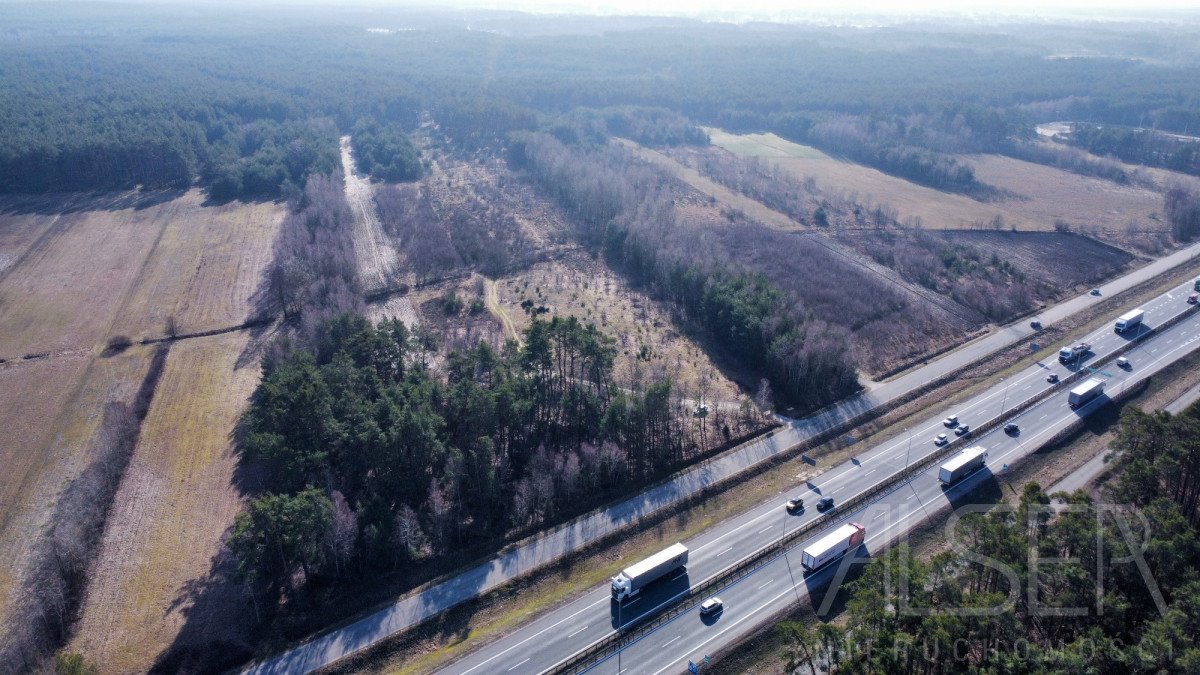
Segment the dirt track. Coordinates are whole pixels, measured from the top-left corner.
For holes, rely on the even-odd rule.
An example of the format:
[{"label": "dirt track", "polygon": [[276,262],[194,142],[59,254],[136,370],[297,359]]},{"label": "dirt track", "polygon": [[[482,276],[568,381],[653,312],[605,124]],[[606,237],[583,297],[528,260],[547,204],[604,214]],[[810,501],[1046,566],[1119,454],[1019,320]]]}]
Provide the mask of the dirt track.
[{"label": "dirt track", "polygon": [[349,136],[342,136],[341,141],[341,155],[344,174],[346,198],[355,215],[354,243],[359,262],[359,273],[364,292],[368,293],[388,287],[389,281],[397,267],[398,255],[385,234],[378,219],[373,198],[373,191],[369,179],[358,174],[354,164]]}]

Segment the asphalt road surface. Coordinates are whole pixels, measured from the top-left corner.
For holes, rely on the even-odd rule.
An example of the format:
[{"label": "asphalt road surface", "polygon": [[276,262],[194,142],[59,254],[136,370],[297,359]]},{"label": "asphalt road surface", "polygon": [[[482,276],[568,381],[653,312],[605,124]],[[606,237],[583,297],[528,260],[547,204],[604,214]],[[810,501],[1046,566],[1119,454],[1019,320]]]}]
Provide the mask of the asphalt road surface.
[{"label": "asphalt road surface", "polygon": [[[881,446],[865,449],[856,457],[790,492],[725,521],[686,543],[690,550],[687,574],[652,587],[617,607],[606,584],[445,668],[444,673],[539,673],[613,632],[618,625],[628,625],[654,613],[695,586],[818,515],[813,507],[818,496],[832,496],[836,503],[861,492],[937,449],[932,443],[937,433],[954,433],[941,423],[948,414],[955,414],[964,425],[986,421],[1050,386],[1045,377],[1051,372],[1062,376],[1100,360],[1134,338],[1145,342],[1127,354],[1131,367],[1128,371],[1107,363],[1094,374],[1107,380],[1106,393],[1117,394],[1125,384],[1143,378],[1200,345],[1200,311],[1185,305],[1186,294],[1177,289],[1142,306],[1146,311],[1146,325],[1126,335],[1115,334],[1110,324],[1089,336],[1094,352],[1078,364],[1063,365],[1056,360],[1038,363],[999,382],[953,410],[943,410]],[[617,669],[615,656],[594,671],[601,673],[684,672],[688,659],[696,660],[756,629],[759,622],[783,607],[808,596],[810,588],[828,579],[829,569],[804,579],[799,570],[799,550],[798,546],[720,593],[727,609],[713,621],[703,620],[694,612],[685,613],[624,650]],[[935,465],[845,518],[866,525],[868,553],[908,530],[971,483],[943,492],[937,480]],[[1004,465],[1030,453],[1079,416],[1099,406],[1103,398],[1078,411],[1070,410],[1063,390],[1012,419],[1022,428],[1014,437],[999,430],[968,442],[989,448],[988,469],[1002,474]],[[1194,316],[1158,336],[1151,328],[1182,312],[1192,312]],[[791,496],[804,497],[808,509],[803,514],[787,515],[781,504]],[[807,541],[818,539],[821,533],[816,531]]]},{"label": "asphalt road surface", "polygon": [[[378,612],[312,640],[248,669],[255,673],[285,673],[308,672],[328,664],[557,559],[770,458],[782,453],[816,434],[957,369],[996,350],[1028,338],[1034,333],[1025,320],[980,338],[905,375],[831,407],[814,416],[790,422],[774,434],[755,441],[695,467],[666,482],[608,508],[580,518],[419,593],[401,599]],[[1103,286],[1101,297],[1086,295],[1064,301],[1038,316],[1045,327],[1101,300],[1105,296],[1123,291],[1186,261],[1200,256],[1200,243],[1163,258]],[[1181,303],[1187,298],[1181,285],[1171,298],[1164,297],[1146,306],[1148,324],[1152,324],[1177,301]],[[993,404],[1000,405],[1007,399],[1003,396]]]}]

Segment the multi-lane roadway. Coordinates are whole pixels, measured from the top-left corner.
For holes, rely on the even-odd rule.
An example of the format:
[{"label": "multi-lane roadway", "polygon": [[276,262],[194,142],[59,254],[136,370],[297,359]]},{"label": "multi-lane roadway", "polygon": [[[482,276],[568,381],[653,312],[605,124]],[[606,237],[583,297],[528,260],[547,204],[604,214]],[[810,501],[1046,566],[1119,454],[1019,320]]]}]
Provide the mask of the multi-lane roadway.
[{"label": "multi-lane roadway", "polygon": [[[819,495],[844,501],[938,450],[932,442],[938,433],[952,432],[941,422],[949,414],[957,415],[960,423],[975,426],[1054,386],[1045,379],[1052,372],[1064,379],[1078,368],[1088,369],[1134,339],[1145,342],[1126,355],[1132,367],[1126,371],[1107,363],[1094,374],[1107,380],[1106,392],[1116,394],[1125,383],[1144,378],[1200,344],[1200,313],[1186,304],[1190,282],[1140,306],[1146,311],[1145,325],[1124,335],[1115,333],[1110,323],[1082,339],[1092,343],[1092,353],[1077,363],[1061,364],[1053,356],[1011,375],[952,410],[934,410],[930,417],[880,447],[866,448],[853,459],[789,493],[729,519],[688,542],[691,552],[686,572],[619,606],[611,601],[608,586],[602,586],[446,668],[447,673],[540,672],[615,631],[619,625],[628,625],[651,615],[687,592],[689,586],[702,582],[819,515],[811,507]],[[672,669],[736,640],[780,608],[806,596],[809,587],[824,580],[823,572],[805,579],[800,575],[798,547],[721,592],[727,609],[714,620],[701,620],[696,613],[685,613],[624,650],[619,660],[626,672],[655,672],[660,668]],[[845,517],[867,526],[867,549],[873,551],[925,518],[933,507],[945,506],[956,490],[942,492],[933,466]],[[1101,403],[1095,402],[1077,412],[1068,408],[1064,389],[1012,419],[1022,428],[1014,437],[999,431],[969,441],[989,448],[988,466],[998,472]],[[785,496],[803,496],[811,508],[802,514],[788,515],[781,506]],[[1159,335],[1153,327],[1189,310],[1194,316]],[[605,662],[597,672],[617,672],[612,663]]]},{"label": "multi-lane roadway", "polygon": [[[1004,347],[1028,339],[1036,333],[1024,321],[987,335],[904,375],[804,419],[794,420],[774,434],[744,445],[617,504],[582,517],[419,592],[399,600],[381,610],[250,667],[250,671],[258,674],[306,672],[320,668],[429,618],[438,613],[558,559],[572,551],[596,541],[796,446],[817,434],[905,394]],[[1085,295],[1056,304],[1038,317],[1046,326],[1200,256],[1200,244],[1192,245],[1101,286],[1101,297]],[[1156,321],[1151,308],[1147,306],[1147,322]]]}]

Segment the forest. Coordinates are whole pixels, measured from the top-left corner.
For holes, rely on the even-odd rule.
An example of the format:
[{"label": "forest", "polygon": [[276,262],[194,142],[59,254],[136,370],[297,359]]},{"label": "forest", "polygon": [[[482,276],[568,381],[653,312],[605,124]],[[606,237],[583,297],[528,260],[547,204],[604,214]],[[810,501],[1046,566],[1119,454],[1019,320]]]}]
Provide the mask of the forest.
[{"label": "forest", "polygon": [[954,535],[961,546],[923,561],[903,545],[877,555],[848,586],[846,630],[832,624],[789,621],[777,626],[786,644],[783,656],[787,673],[955,672],[1187,673],[1200,666],[1200,529],[1200,407],[1194,406],[1178,416],[1130,409],[1123,412],[1113,449],[1120,470],[1111,491],[1115,504],[1098,504],[1084,492],[1058,495],[1069,508],[1054,516],[1050,496],[1036,482],[1025,485],[1015,508],[968,514],[957,521]]},{"label": "forest", "polygon": [[[949,153],[986,150],[1031,137],[1033,123],[1065,119],[1104,126],[1099,134],[1083,131],[1078,142],[1098,152],[1195,171],[1193,143],[1166,150],[1140,132],[1109,131],[1113,125],[1190,133],[1200,115],[1193,37],[1181,27],[1150,34],[1135,24],[1113,28],[1127,52],[1151,58],[1047,59],[1064,44],[1092,44],[1094,38],[1068,26],[1010,26],[979,34],[949,23],[869,35],[842,28],[801,25],[774,27],[713,25],[681,19],[576,36],[580,23],[556,18],[481,13],[471,19],[479,26],[503,25],[502,32],[465,31],[450,14],[416,11],[365,15],[361,19],[420,29],[372,35],[317,7],[269,17],[252,8],[197,12],[183,22],[170,5],[147,11],[117,4],[105,12],[54,12],[38,5],[12,5],[3,10],[4,23],[18,37],[0,44],[0,83],[8,94],[0,102],[0,192],[15,192],[204,186],[216,200],[289,197],[311,176],[336,167],[337,138],[362,124],[361,166],[406,181],[420,172],[402,139],[424,112],[460,147],[473,151],[502,147],[508,133],[546,127],[568,143],[592,129],[658,146],[704,141],[683,118],[736,131],[772,131],[933,187],[986,197],[989,191]],[[1174,48],[1172,60],[1160,64],[1165,44]]]},{"label": "forest", "polygon": [[613,339],[574,318],[533,321],[519,346],[512,341],[499,353],[485,343],[447,356],[445,379],[429,367],[438,346],[438,336],[391,319],[374,325],[358,315],[342,314],[321,323],[310,345],[284,344],[264,362],[264,377],[244,417],[243,460],[266,468],[266,490],[238,518],[228,543],[239,562],[239,573],[271,606],[315,578],[329,582],[452,555],[513,531],[575,513],[681,464],[702,448],[680,421],[670,379],[652,382],[642,391],[623,390],[612,381]]}]

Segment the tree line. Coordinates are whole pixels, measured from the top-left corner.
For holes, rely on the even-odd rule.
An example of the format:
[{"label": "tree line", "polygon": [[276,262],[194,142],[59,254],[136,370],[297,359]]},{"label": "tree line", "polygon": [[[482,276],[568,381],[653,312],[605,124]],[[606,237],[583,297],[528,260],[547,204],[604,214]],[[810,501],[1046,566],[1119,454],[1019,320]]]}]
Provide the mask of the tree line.
[{"label": "tree line", "polygon": [[353,128],[351,138],[353,145],[356,164],[359,170],[376,180],[392,182],[404,182],[418,180],[423,172],[420,156],[404,129],[395,124],[383,125],[373,118],[369,117],[358,121]]},{"label": "tree line", "polygon": [[619,146],[579,147],[566,145],[544,133],[513,140],[510,164],[523,170],[579,223],[581,240],[653,294],[673,304],[685,324],[696,327],[732,363],[758,377],[768,377],[779,402],[814,409],[856,390],[855,363],[898,359],[957,329],[928,307],[912,304],[885,280],[844,258],[817,240],[768,228],[731,212],[721,225],[693,221],[680,215],[674,201],[686,193],[674,180],[635,160]]},{"label": "tree line", "polygon": [[1115,157],[1125,162],[1169,169],[1193,175],[1200,175],[1200,141],[1181,139],[1155,130],[1079,123],[1073,125],[1071,133],[1066,136],[1066,142],[1101,157]]},{"label": "tree line", "polygon": [[[323,322],[307,347],[293,342],[265,358],[263,378],[242,420],[242,459],[265,469],[265,489],[236,520],[229,542],[242,576],[267,608],[318,580],[328,583],[452,556],[513,531],[576,514],[638,483],[678,467],[705,447],[678,410],[679,402],[670,379],[656,380],[640,391],[623,390],[613,382],[614,339],[573,318],[534,319],[519,345],[512,341],[499,352],[484,342],[445,357],[444,378],[430,367],[439,339],[425,328],[409,329],[396,319],[373,324],[358,315],[341,314]],[[741,430],[738,420],[729,419],[723,432],[727,438]]]}]

